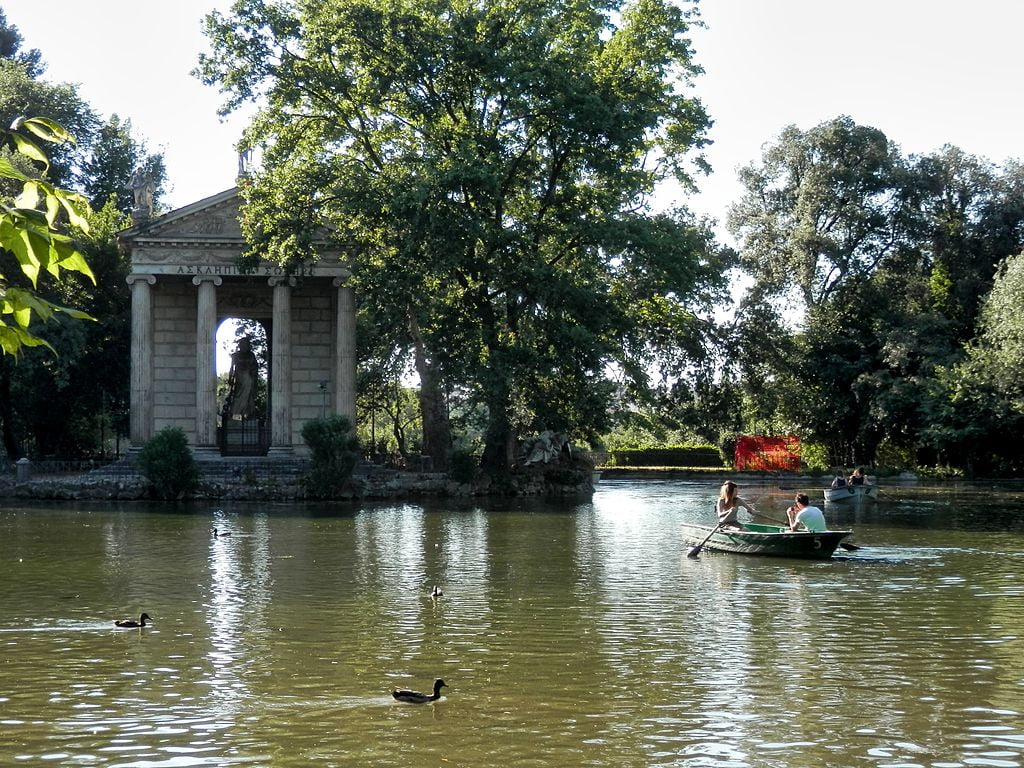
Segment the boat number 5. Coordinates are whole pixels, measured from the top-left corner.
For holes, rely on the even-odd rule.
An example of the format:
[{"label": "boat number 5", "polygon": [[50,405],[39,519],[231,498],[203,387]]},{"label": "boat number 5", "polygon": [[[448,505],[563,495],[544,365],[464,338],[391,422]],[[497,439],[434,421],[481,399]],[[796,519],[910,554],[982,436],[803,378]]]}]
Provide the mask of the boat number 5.
[{"label": "boat number 5", "polygon": [[815,549],[820,549],[822,545],[819,537],[815,537],[814,540],[814,545]]}]

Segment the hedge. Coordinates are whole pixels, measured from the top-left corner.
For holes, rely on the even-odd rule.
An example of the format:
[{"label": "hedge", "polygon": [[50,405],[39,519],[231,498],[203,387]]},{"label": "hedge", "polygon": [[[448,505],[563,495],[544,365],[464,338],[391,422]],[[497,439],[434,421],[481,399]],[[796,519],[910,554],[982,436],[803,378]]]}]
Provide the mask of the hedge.
[{"label": "hedge", "polygon": [[610,451],[608,464],[617,466],[701,467],[711,467],[720,468],[724,466],[719,450],[715,446],[705,445],[685,445],[681,446],[669,446],[656,448],[620,449]]}]

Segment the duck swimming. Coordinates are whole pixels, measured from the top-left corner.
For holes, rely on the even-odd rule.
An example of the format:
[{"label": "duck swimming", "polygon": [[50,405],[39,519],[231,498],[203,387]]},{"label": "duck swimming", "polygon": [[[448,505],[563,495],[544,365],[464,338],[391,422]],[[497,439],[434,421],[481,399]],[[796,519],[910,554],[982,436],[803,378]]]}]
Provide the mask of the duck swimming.
[{"label": "duck swimming", "polygon": [[430,596],[433,598],[441,597],[444,593],[439,588],[439,587],[435,585],[432,591]]},{"label": "duck swimming", "polygon": [[138,621],[132,619],[116,620],[114,621],[115,626],[123,628],[141,628],[147,626],[146,621],[152,621],[151,617],[146,613],[142,613]]},{"label": "duck swimming", "polygon": [[434,681],[432,695],[425,694],[420,692],[408,690],[392,690],[392,697],[397,700],[408,703],[421,704],[436,701],[441,697],[440,690],[443,687],[447,687],[445,682],[439,678]]},{"label": "duck swimming", "polygon": [[231,535],[230,531],[219,532],[217,528],[213,528],[213,536],[216,538],[226,537]]}]

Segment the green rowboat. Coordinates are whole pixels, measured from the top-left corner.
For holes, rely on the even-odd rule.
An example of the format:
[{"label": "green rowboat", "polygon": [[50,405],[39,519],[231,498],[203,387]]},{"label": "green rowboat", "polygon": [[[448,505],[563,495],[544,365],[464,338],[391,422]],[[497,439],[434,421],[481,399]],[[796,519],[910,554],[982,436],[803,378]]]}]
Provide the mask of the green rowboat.
[{"label": "green rowboat", "polygon": [[[853,530],[842,530],[818,532],[802,531],[791,531],[785,527],[747,523],[743,529],[725,529],[715,532],[702,547],[706,550],[719,551],[754,555],[823,560],[831,558],[835,550],[842,540],[852,535]],[[696,545],[705,540],[712,531],[714,527],[684,523],[682,527],[684,543]]]}]

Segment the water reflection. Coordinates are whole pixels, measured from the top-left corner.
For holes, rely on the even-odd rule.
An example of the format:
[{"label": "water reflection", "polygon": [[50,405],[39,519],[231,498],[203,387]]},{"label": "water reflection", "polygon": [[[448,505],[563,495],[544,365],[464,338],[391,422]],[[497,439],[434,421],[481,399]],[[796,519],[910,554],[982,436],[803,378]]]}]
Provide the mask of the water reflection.
[{"label": "water reflection", "polygon": [[[709,554],[690,560],[678,533],[681,521],[709,520],[717,482],[604,483],[592,503],[400,504],[310,513],[242,506],[225,509],[40,507],[0,512],[0,559],[8,569],[0,588],[0,763],[83,765],[407,765],[409,761],[477,766],[500,764],[629,766],[1024,765],[1023,548],[1012,509],[1004,531],[974,524],[990,510],[990,498],[956,489],[954,513],[936,492],[861,510],[827,510],[839,524],[855,524],[861,551],[820,564]],[[451,685],[442,701],[422,707],[396,704],[387,693],[395,685],[425,689],[439,675]],[[111,619],[142,610],[155,617],[155,628],[114,632]],[[792,494],[756,488],[767,511],[779,513]],[[212,539],[211,525],[231,530],[231,537]],[[429,598],[434,583],[444,588],[444,598]]]}]

